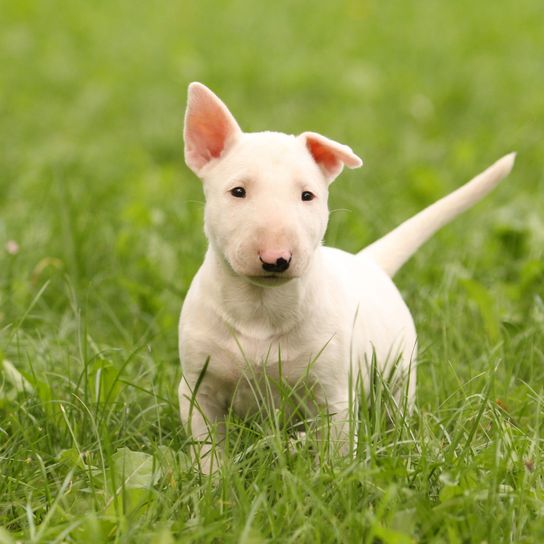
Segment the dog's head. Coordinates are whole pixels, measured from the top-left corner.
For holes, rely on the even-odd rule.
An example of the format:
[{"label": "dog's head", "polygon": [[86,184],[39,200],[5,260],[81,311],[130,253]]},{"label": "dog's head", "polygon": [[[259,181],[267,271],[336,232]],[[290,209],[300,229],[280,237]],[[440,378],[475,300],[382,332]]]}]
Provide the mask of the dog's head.
[{"label": "dog's head", "polygon": [[312,256],[324,236],[328,218],[328,186],[340,173],[344,166],[355,168],[361,166],[362,161],[350,148],[315,133],[306,132],[296,137],[276,132],[244,133],[222,101],[206,87],[198,83],[189,85],[189,93],[184,132],[186,164],[203,180],[206,199],[205,218],[205,231],[211,245],[222,256],[233,272],[260,285],[275,285],[301,276],[309,265]]}]

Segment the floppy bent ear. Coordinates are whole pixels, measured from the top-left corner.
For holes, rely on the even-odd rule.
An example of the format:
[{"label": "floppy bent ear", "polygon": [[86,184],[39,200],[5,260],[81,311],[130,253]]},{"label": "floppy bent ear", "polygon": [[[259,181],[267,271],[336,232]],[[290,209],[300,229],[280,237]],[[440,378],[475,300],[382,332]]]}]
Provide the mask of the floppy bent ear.
[{"label": "floppy bent ear", "polygon": [[219,158],[222,154],[235,140],[241,131],[236,121],[223,102],[207,87],[197,82],[189,84],[187,109],[185,116],[184,138],[185,146],[185,162],[198,176],[201,171],[211,160]]},{"label": "floppy bent ear", "polygon": [[363,162],[358,156],[354,154],[350,147],[331,140],[317,133],[311,132],[305,132],[298,136],[304,140],[307,148],[315,161],[321,169],[329,183],[333,181],[341,172],[344,166],[351,168],[357,168],[362,166]]}]

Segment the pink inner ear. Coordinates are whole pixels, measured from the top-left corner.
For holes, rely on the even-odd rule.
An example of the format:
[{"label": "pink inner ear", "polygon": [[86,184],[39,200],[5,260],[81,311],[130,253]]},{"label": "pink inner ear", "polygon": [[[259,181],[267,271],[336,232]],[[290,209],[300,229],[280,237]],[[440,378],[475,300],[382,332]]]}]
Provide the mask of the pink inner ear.
[{"label": "pink inner ear", "polygon": [[203,85],[194,83],[189,88],[189,98],[185,121],[184,137],[185,141],[185,155],[188,166],[196,173],[212,159],[219,158],[234,136],[240,132],[238,125],[224,104],[208,89]]},{"label": "pink inner ear", "polygon": [[342,169],[342,163],[330,148],[319,141],[309,137],[307,140],[307,146],[315,161],[326,171],[329,176],[335,176],[339,174]]},{"label": "pink inner ear", "polygon": [[305,132],[300,136],[304,138],[307,147],[316,162],[321,168],[329,182],[339,175],[345,165],[351,168],[356,168],[362,165],[361,159],[347,146],[329,139],[317,133],[309,132]]},{"label": "pink inner ear", "polygon": [[196,151],[200,152],[205,159],[217,158],[220,156],[225,146],[228,135],[228,127],[221,117],[214,118],[211,114],[204,116],[191,116],[189,120],[190,129],[190,137],[194,146]]}]

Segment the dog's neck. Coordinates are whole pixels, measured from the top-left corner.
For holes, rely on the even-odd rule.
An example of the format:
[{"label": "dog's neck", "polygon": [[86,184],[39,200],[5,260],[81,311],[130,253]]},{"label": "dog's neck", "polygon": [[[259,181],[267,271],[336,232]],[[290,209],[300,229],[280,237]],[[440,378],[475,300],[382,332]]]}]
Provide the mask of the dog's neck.
[{"label": "dog's neck", "polygon": [[253,283],[247,278],[237,275],[219,253],[210,245],[205,258],[202,279],[208,294],[207,299],[216,314],[237,334],[251,337],[262,340],[278,337],[298,327],[305,319],[312,306],[311,302],[315,295],[318,283],[316,276],[318,266],[315,261],[319,258],[316,251],[303,277],[293,279],[282,285],[267,287],[262,287]]}]

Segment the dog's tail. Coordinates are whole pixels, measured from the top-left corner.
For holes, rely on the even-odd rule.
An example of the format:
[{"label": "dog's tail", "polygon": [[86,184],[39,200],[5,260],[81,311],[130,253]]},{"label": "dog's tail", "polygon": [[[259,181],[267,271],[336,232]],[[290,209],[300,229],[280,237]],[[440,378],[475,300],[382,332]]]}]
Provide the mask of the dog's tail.
[{"label": "dog's tail", "polygon": [[503,178],[509,174],[514,164],[516,153],[509,153],[463,186],[433,204],[406,221],[385,236],[363,249],[359,254],[372,258],[391,278],[401,267],[417,250],[424,243],[439,229],[480,200],[498,184]]}]

